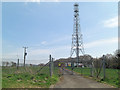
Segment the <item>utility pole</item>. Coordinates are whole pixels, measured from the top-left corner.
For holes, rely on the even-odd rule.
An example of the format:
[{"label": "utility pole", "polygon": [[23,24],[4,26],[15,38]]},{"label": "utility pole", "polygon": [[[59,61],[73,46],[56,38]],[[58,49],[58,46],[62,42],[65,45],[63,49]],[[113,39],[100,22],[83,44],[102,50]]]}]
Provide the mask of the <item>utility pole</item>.
[{"label": "utility pole", "polygon": [[78,68],[79,62],[79,55],[80,51],[84,56],[84,51],[82,37],[80,26],[79,15],[79,7],[78,9],[79,4],[75,3],[77,4],[74,4],[74,24],[72,37],[72,41],[71,52],[70,56],[71,58],[75,51],[76,55],[76,62]]},{"label": "utility pole", "polygon": [[25,62],[27,53],[26,50],[28,47],[23,47],[24,49],[24,68],[25,66]]}]

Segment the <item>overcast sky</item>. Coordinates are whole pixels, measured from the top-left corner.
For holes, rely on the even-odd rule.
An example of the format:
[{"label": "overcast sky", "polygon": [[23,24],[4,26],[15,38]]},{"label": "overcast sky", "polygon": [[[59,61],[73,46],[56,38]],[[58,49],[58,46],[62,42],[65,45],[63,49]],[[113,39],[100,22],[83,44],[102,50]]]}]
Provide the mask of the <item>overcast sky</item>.
[{"label": "overcast sky", "polygon": [[[43,62],[47,62],[49,57],[49,54],[52,54],[53,57],[57,59],[60,58],[65,58],[70,56],[70,52],[72,39],[73,27],[73,17],[74,13],[73,8],[74,2],[61,2],[63,3],[58,2],[48,3],[49,2],[32,3],[24,2],[18,3],[12,2],[6,3],[8,2],[2,4],[2,36],[3,54],[3,58],[10,59],[16,59],[19,57],[21,60],[23,57],[23,46],[27,46],[28,47],[27,52],[28,53],[27,60],[39,60]],[[94,57],[99,57],[105,54],[109,53],[113,54],[114,52],[118,47],[118,3],[116,2],[111,2],[113,3],[107,2],[79,2],[79,9],[81,30],[83,35],[83,40],[84,44],[85,54],[89,54],[93,56]]]}]

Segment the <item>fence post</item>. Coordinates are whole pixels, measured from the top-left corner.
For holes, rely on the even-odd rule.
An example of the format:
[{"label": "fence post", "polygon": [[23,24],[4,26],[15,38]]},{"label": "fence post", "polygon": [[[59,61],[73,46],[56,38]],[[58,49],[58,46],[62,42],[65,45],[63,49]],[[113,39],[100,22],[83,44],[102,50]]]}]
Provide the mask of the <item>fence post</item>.
[{"label": "fence post", "polygon": [[51,75],[51,55],[49,55],[49,67],[50,77]]},{"label": "fence post", "polygon": [[53,66],[54,68],[53,61],[53,57],[52,59],[52,63],[51,67],[52,71],[52,76],[53,74],[53,70],[54,72]]},{"label": "fence post", "polygon": [[19,58],[17,64],[17,70],[19,67]]},{"label": "fence post", "polygon": [[106,76],[105,73],[105,67],[106,69],[105,64],[105,55],[103,55],[103,72],[104,76],[103,78],[104,80]]},{"label": "fence post", "polygon": [[50,62],[49,60],[49,66],[50,76],[52,76],[52,70],[51,65],[52,67],[51,63],[52,59],[51,58],[51,54],[49,57]]},{"label": "fence post", "polygon": [[93,61],[91,57],[91,77],[93,77]]},{"label": "fence post", "polygon": [[71,61],[72,72],[72,76],[73,75],[74,63],[74,61]]},{"label": "fence post", "polygon": [[54,57],[53,60],[53,70],[55,74],[55,61],[54,63],[55,59]]},{"label": "fence post", "polygon": [[[120,53],[118,52],[117,56],[118,56],[117,60],[118,58],[118,69],[120,69]],[[118,84],[118,88],[120,88],[120,71],[118,71],[118,80],[119,78],[118,82],[119,80]]]}]

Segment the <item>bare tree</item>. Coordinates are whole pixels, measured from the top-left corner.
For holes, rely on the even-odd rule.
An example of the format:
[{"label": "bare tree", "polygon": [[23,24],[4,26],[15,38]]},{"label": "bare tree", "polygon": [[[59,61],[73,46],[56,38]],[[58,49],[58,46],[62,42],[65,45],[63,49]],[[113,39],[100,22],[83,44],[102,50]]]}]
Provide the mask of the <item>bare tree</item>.
[{"label": "bare tree", "polygon": [[9,64],[9,62],[6,62],[6,68]]},{"label": "bare tree", "polygon": [[96,76],[98,78],[101,72],[102,68],[102,62],[101,58],[97,59],[98,58],[94,59],[94,62],[93,62],[95,70]]},{"label": "bare tree", "polygon": [[16,63],[15,62],[10,62],[13,64],[11,65],[12,67],[16,66]]}]

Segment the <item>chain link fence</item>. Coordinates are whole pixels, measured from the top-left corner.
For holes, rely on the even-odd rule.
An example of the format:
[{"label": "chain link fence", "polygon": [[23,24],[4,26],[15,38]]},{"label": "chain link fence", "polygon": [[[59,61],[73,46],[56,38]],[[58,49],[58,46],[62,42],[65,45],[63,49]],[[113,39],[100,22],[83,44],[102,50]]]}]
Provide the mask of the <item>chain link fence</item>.
[{"label": "chain link fence", "polygon": [[57,68],[54,64],[54,60],[51,56],[51,54],[49,58],[50,59],[44,59],[44,61],[48,61],[48,62],[44,64],[45,63],[40,62],[40,60],[26,60],[26,63],[24,67],[23,59],[19,59],[15,61],[16,60],[3,60],[2,65],[2,87],[5,88],[19,88],[24,87],[29,88],[40,87],[44,87],[48,88],[51,84],[53,84],[57,81],[59,76],[60,76],[59,73],[58,66]]},{"label": "chain link fence", "polygon": [[[57,73],[58,67],[54,66],[54,62],[52,56],[51,58],[51,54],[48,60],[46,59],[44,59],[44,61],[48,61],[46,64],[42,63],[40,63],[40,60],[26,60],[26,63],[24,67],[23,59],[19,59],[15,61],[15,59],[8,60],[6,59],[2,61],[2,73],[5,74],[11,74],[24,73],[28,73],[35,74],[39,73],[40,74],[46,74],[51,76],[55,73],[56,75],[58,72]],[[41,64],[38,64],[39,63]]]}]

